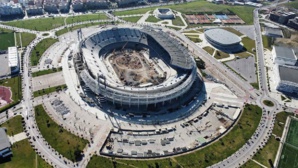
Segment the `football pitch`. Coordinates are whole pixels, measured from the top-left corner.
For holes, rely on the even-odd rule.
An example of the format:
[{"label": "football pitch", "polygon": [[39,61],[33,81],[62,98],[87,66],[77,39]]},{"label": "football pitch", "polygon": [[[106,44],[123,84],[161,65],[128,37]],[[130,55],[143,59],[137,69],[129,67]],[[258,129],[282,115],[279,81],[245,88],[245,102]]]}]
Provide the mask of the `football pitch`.
[{"label": "football pitch", "polygon": [[298,168],[298,120],[291,119],[291,120],[285,143],[283,146],[282,152],[280,158],[279,165],[278,163],[278,168]]}]

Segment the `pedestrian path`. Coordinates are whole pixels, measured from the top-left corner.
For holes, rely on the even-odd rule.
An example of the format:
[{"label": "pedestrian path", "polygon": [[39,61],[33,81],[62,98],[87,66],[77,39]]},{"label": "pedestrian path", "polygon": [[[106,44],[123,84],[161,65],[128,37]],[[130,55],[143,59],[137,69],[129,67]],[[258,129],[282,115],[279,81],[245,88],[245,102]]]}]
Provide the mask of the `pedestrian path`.
[{"label": "pedestrian path", "polygon": [[22,140],[26,139],[27,137],[25,132],[22,132],[13,136],[9,136],[8,138],[9,138],[11,144],[13,144]]}]

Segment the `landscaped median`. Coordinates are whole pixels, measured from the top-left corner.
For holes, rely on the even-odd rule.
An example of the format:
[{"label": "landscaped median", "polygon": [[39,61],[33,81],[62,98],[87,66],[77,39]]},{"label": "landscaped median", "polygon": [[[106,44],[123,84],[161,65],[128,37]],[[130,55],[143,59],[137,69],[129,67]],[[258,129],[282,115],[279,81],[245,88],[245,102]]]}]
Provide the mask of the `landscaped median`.
[{"label": "landscaped median", "polygon": [[36,77],[44,75],[58,72],[62,71],[62,67],[58,67],[60,68],[55,68],[44,70],[39,71],[32,73],[32,77]]},{"label": "landscaped median", "polygon": [[68,159],[72,161],[79,161],[81,158],[83,149],[85,148],[88,143],[88,141],[79,137],[74,135],[66,130],[51,119],[45,111],[42,105],[37,105],[39,106],[34,107],[36,120],[37,125],[43,137],[48,143],[51,147],[52,147],[62,155]]},{"label": "landscaped median", "polygon": [[33,92],[34,97],[36,97],[46,95],[53,92],[57,92],[62,91],[62,90],[67,88],[67,86],[65,85],[62,85],[58,86],[47,88]]},{"label": "landscaped median", "polygon": [[249,105],[247,104],[244,109],[239,120],[231,130],[225,136],[205,147],[201,149],[188,154],[183,155],[165,159],[153,160],[132,160],[116,159],[112,160],[108,158],[104,158],[97,156],[93,156],[87,167],[90,168],[95,168],[99,165],[105,166],[104,164],[110,165],[115,164],[119,167],[177,167],[175,166],[184,167],[207,167],[219,162],[230,156],[243,146],[247,141],[252,136],[256,129],[259,124],[262,115],[262,111],[260,107],[253,105]]},{"label": "landscaped median", "polygon": [[31,66],[36,66],[38,64],[41,57],[46,50],[52,45],[59,40],[51,38],[47,38],[43,40],[36,45],[33,49],[31,53],[30,59],[31,63]]}]

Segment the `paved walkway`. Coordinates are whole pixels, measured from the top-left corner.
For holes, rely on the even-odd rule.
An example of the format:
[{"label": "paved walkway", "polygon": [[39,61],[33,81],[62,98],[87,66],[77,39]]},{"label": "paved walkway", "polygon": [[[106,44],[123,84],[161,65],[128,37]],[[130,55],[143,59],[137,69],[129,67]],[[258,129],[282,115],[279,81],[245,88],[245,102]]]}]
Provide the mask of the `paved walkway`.
[{"label": "paved walkway", "polygon": [[25,132],[22,132],[13,136],[10,136],[8,137],[11,143],[12,144],[13,144],[22,140],[26,139],[27,137]]}]

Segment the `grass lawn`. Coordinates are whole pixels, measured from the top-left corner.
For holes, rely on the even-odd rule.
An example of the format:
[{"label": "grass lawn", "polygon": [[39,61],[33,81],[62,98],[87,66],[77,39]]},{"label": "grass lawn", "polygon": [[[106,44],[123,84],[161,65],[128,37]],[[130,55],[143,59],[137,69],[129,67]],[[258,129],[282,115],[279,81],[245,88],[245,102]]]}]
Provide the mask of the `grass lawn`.
[{"label": "grass lawn", "polygon": [[217,50],[214,57],[217,59],[219,59],[228,58],[229,56],[229,54],[221,51]]},{"label": "grass lawn", "polygon": [[154,16],[149,16],[146,20],[146,22],[150,22],[155,23],[161,21],[161,19],[157,18]]},{"label": "grass lawn", "polygon": [[239,57],[240,58],[246,58],[250,56],[251,56],[251,54],[245,51],[243,52],[235,53],[234,55]]},{"label": "grass lawn", "polygon": [[295,1],[289,2],[285,4],[282,5],[292,8],[298,9],[298,1],[296,0]]},{"label": "grass lawn", "polygon": [[298,153],[298,149],[293,147],[288,144],[284,144],[281,154],[279,162],[277,167],[280,168],[296,168],[298,163],[297,164]]},{"label": "grass lawn", "polygon": [[294,119],[291,119],[291,120],[288,131],[286,139],[286,143],[288,143],[296,147],[297,149],[298,147],[298,121]]},{"label": "grass lawn", "polygon": [[38,64],[39,60],[45,51],[53,44],[59,40],[51,38],[46,38],[48,39],[45,39],[38,43],[32,51],[30,58],[31,64],[31,66],[36,66]]},{"label": "grass lawn", "polygon": [[106,15],[101,13],[97,14],[90,14],[75,16],[71,16],[66,19],[66,23],[69,24],[80,22],[88,21],[97,20],[104,20],[108,19]]},{"label": "grass lawn", "polygon": [[45,70],[39,71],[32,73],[32,76],[35,77],[44,75],[53,73],[62,71],[62,67],[58,67],[60,68],[54,68]]},{"label": "grass lawn", "polygon": [[14,35],[14,33],[12,32],[0,32],[0,40],[1,38],[0,46],[0,50],[6,50],[9,48],[7,47],[15,46]]},{"label": "grass lawn", "polygon": [[22,28],[34,30],[41,31],[45,31],[53,29],[64,25],[64,17],[53,17],[51,18],[42,18],[34,19],[22,20],[7,22],[3,22],[3,24],[12,26]]},{"label": "grass lawn", "polygon": [[22,46],[25,47],[29,45],[36,37],[36,35],[34,34],[24,32],[22,33],[17,33],[17,45],[20,46],[21,46],[20,41],[20,35],[18,34],[21,34],[21,38]]},{"label": "grass lawn", "polygon": [[120,19],[127,21],[128,22],[130,22],[137,23],[138,21],[141,17],[142,16],[135,16],[131,17],[126,17]]},{"label": "grass lawn", "polygon": [[245,163],[245,164],[240,167],[242,168],[262,168],[262,167],[253,161],[251,160],[249,160],[249,161]]},{"label": "grass lawn", "polygon": [[51,166],[46,162],[38,155],[36,153],[32,148],[30,145],[29,141],[26,139],[21,141],[20,141],[12,145],[12,149],[13,155],[10,159],[2,160],[0,160],[0,167],[3,168],[48,168],[52,168],[52,166]]},{"label": "grass lawn", "polygon": [[181,18],[182,17],[176,17],[176,18],[172,20],[172,24],[178,26],[185,26]]},{"label": "grass lawn", "polygon": [[191,30],[187,31],[182,32],[184,33],[200,33],[198,31],[194,30]]},{"label": "grass lawn", "polygon": [[36,97],[46,95],[53,92],[58,91],[60,91],[68,87],[65,85],[59,85],[61,86],[57,86],[44,89],[33,92],[34,97]]},{"label": "grass lawn", "polygon": [[22,117],[23,116],[18,115],[11,119],[0,125],[0,127],[5,127],[7,130],[7,135],[12,136],[17,134],[23,132]]},{"label": "grass lawn", "polygon": [[206,47],[202,48],[212,56],[215,50],[214,49],[214,48],[208,46]]},{"label": "grass lawn", "polygon": [[259,90],[259,83],[257,82],[255,83],[250,83],[250,85],[252,85],[255,89]]},{"label": "grass lawn", "polygon": [[[252,24],[253,22],[253,13],[254,7],[242,6],[219,5],[218,5],[205,1],[201,0],[180,4],[163,6],[163,8],[170,8],[173,10],[175,10],[185,14],[186,13],[208,12],[229,12],[229,10],[233,12],[243,19],[243,21],[247,24]],[[154,10],[157,8],[155,7],[151,7],[147,8],[144,8],[126,11],[118,11],[114,13],[114,14],[118,16],[123,15],[139,14],[143,14],[150,10]]]},{"label": "grass lawn", "polygon": [[272,45],[273,39],[270,37],[263,35],[262,34],[263,47],[268,49],[272,50]]},{"label": "grass lawn", "polygon": [[103,22],[99,22],[101,23],[89,23],[85,24],[77,25],[67,28],[62,29],[56,32],[56,35],[59,36],[63,34],[68,32],[68,28],[70,32],[71,31],[72,31],[82,28],[84,28],[93,26],[107,24]]},{"label": "grass lawn", "polygon": [[78,137],[72,134],[66,130],[64,129],[52,120],[45,111],[42,105],[37,105],[39,106],[34,107],[36,120],[37,125],[42,135],[49,144],[51,146],[61,154],[65,157],[73,161],[75,161],[80,160],[80,156],[81,156],[80,152],[84,149],[88,142],[88,141]]},{"label": "grass lawn", "polygon": [[13,101],[12,103],[5,106],[1,108],[0,107],[0,112],[1,112],[11,107],[19,102],[22,98],[21,80],[21,77],[19,76],[17,77],[15,77],[3,80],[0,81],[0,86],[3,86],[10,87],[12,92],[12,97]]},{"label": "grass lawn", "polygon": [[240,36],[244,35],[242,33],[238,31],[233,28],[229,27],[225,27],[222,29],[224,29],[239,36]]},{"label": "grass lawn", "polygon": [[255,53],[255,52],[251,50],[254,48],[255,48],[255,41],[250,39],[251,38],[245,37],[243,39],[242,37],[242,42],[244,46],[248,52]]},{"label": "grass lawn", "polygon": [[274,106],[274,103],[272,101],[268,100],[264,100],[263,103],[264,104],[267,106],[272,107]]},{"label": "grass lawn", "polygon": [[169,26],[165,26],[168,28],[169,28],[179,31],[177,30],[181,30],[181,28]]},{"label": "grass lawn", "polygon": [[[207,167],[212,165],[226,158],[234,153],[247,142],[248,139],[252,136],[258,125],[261,118],[262,112],[260,107],[253,105],[246,105],[239,120],[228,134],[223,137],[218,141],[192,153],[170,158],[171,159],[147,160],[132,160],[116,159],[118,167],[126,167],[130,165],[132,167],[157,167],[161,168],[172,167],[189,167],[193,168],[200,167]],[[99,167],[95,165],[100,165],[100,163],[105,167],[102,159],[95,155],[88,164],[88,168]]]},{"label": "grass lawn", "polygon": [[198,35],[186,35],[190,40],[196,43],[202,42],[202,41],[199,37]]},{"label": "grass lawn", "polygon": [[281,137],[283,133],[284,125],[285,127],[286,120],[288,116],[292,116],[293,114],[294,113],[283,112],[285,111],[278,113],[276,116],[276,120],[274,126],[273,132],[271,132],[277,136]]}]

